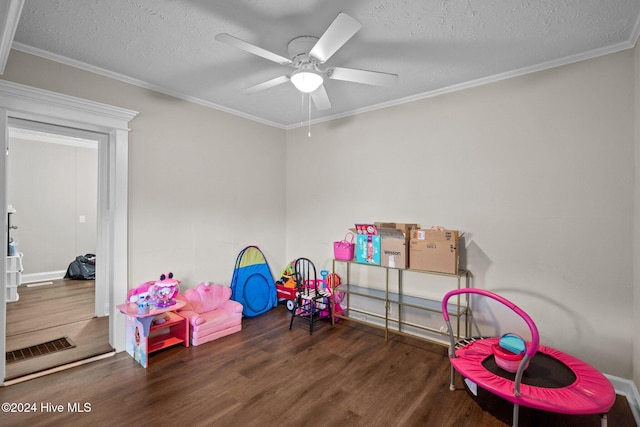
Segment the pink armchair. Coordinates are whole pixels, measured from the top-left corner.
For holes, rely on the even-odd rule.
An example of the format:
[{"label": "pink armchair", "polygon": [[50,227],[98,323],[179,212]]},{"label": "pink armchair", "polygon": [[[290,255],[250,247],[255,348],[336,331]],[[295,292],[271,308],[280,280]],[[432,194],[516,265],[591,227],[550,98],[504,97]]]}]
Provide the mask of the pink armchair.
[{"label": "pink armchair", "polygon": [[180,315],[189,319],[190,325],[190,339],[191,345],[196,346],[222,337],[240,331],[243,307],[240,303],[230,299],[232,291],[230,287],[221,285],[202,282],[194,289],[188,289],[177,298],[187,303],[179,312]]}]

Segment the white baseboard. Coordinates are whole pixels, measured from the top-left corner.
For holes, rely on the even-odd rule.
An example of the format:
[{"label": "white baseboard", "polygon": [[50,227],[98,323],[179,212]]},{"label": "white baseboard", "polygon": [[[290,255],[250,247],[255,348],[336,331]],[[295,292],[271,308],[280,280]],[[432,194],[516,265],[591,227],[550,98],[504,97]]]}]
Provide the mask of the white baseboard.
[{"label": "white baseboard", "polygon": [[100,355],[94,356],[89,358],[74,362],[49,369],[20,377],[11,380],[7,380],[0,385],[4,386],[8,386],[20,383],[29,380],[37,378],[54,373],[58,372],[75,367],[114,356],[116,353],[115,351],[111,351]]},{"label": "white baseboard", "polygon": [[640,425],[640,395],[634,382],[630,380],[606,374],[605,375],[612,384],[617,394],[625,396],[628,402],[634,417],[636,424]]},{"label": "white baseboard", "polygon": [[44,281],[56,280],[63,279],[66,273],[66,269],[61,271],[55,271],[38,273],[26,274],[22,274],[21,277],[20,284],[33,283]]}]

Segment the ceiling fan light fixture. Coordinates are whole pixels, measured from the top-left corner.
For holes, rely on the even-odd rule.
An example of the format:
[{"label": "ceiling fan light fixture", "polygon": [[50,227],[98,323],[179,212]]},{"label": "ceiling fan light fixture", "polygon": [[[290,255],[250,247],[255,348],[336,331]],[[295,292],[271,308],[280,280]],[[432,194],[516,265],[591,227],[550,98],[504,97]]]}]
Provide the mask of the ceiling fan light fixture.
[{"label": "ceiling fan light fixture", "polygon": [[319,86],[323,84],[323,78],[321,74],[317,72],[308,70],[300,70],[291,75],[290,79],[293,85],[300,91],[304,93],[310,93],[315,91]]}]

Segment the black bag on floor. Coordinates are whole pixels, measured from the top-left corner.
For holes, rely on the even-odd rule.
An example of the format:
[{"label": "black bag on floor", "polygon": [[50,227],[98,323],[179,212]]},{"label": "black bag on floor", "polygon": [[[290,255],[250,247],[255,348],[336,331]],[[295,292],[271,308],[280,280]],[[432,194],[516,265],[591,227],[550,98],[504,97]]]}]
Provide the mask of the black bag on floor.
[{"label": "black bag on floor", "polygon": [[89,280],[95,279],[95,254],[87,254],[83,256],[77,256],[75,260],[69,264],[67,271],[64,277],[65,278],[80,280],[84,279]]}]

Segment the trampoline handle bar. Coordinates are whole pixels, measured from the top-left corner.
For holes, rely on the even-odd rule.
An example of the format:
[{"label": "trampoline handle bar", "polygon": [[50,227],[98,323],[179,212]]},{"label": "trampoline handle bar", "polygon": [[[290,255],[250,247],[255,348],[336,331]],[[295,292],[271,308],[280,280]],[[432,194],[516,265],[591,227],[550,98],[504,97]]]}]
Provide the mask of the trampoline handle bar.
[{"label": "trampoline handle bar", "polygon": [[450,325],[450,320],[448,310],[448,301],[451,297],[462,294],[475,294],[487,297],[496,300],[509,308],[521,317],[526,323],[530,330],[531,336],[531,344],[527,346],[526,355],[530,359],[536,354],[539,344],[539,337],[538,330],[534,322],[529,315],[512,302],[496,294],[482,289],[472,288],[463,288],[461,289],[456,289],[446,293],[442,301],[442,311],[444,319],[448,325],[453,348],[453,336]]}]

